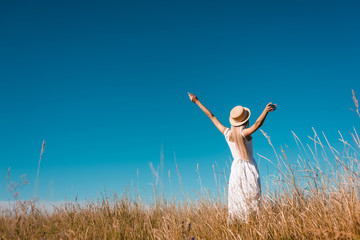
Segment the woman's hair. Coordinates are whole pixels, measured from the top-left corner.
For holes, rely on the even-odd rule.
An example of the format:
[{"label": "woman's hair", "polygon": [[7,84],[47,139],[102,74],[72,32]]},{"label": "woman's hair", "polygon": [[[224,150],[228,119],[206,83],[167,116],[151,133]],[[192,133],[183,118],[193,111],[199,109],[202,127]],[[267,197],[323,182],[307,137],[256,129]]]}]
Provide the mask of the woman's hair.
[{"label": "woman's hair", "polygon": [[249,121],[248,121],[242,125],[238,126],[231,126],[231,131],[229,137],[229,139],[231,142],[235,142],[236,147],[239,153],[239,157],[244,160],[249,161],[249,154],[246,148],[243,135],[242,134],[243,129],[249,124]]}]

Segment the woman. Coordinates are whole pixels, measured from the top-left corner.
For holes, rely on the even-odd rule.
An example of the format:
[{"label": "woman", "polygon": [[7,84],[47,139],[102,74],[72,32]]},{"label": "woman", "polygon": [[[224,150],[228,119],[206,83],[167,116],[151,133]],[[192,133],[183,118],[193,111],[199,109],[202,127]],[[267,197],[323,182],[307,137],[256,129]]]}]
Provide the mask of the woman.
[{"label": "woman", "polygon": [[225,137],[231,151],[233,159],[229,181],[228,194],[228,202],[229,216],[232,218],[236,217],[245,220],[251,212],[257,209],[260,201],[261,193],[261,189],[259,173],[257,165],[253,156],[252,141],[252,134],[260,128],[264,122],[268,113],[276,110],[277,105],[269,102],[262,113],[253,125],[249,127],[250,110],[247,107],[237,106],[231,110],[229,120],[231,125],[231,129],[225,127],[220,122],[199,100],[195,95],[188,93],[190,100],[198,105],[201,109],[212,121],[215,125]]}]

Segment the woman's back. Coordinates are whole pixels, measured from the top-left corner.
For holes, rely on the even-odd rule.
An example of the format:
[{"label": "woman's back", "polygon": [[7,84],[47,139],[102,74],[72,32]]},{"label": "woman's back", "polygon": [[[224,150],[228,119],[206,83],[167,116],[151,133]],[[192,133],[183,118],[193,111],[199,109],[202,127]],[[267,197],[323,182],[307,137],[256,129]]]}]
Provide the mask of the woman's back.
[{"label": "woman's back", "polygon": [[[236,147],[236,146],[235,142],[230,141],[230,134],[231,130],[228,128],[226,128],[225,132],[224,130],[224,135],[229,147],[232,154],[234,160],[240,160],[241,158],[238,150]],[[249,159],[250,161],[253,160],[253,147],[252,138],[249,140],[243,136],[244,137],[244,141],[247,153],[248,153]]]}]

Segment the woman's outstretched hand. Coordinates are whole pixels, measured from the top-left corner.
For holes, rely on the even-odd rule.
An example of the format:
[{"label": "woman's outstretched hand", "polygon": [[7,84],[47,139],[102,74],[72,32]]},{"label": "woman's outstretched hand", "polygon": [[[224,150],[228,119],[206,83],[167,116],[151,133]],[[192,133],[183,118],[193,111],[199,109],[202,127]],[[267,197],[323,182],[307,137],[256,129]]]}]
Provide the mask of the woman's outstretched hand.
[{"label": "woman's outstretched hand", "polygon": [[193,103],[197,103],[195,102],[198,101],[198,99],[195,95],[188,92],[188,95],[190,99]]},{"label": "woman's outstretched hand", "polygon": [[275,111],[277,106],[276,104],[272,104],[272,102],[268,103],[265,109],[265,111],[270,112]]}]

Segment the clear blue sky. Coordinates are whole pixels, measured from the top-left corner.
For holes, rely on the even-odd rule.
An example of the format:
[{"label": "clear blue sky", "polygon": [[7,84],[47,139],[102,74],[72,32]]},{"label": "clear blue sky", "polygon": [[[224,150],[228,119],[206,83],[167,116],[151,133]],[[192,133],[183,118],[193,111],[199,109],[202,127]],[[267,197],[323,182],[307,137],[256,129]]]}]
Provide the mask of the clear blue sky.
[{"label": "clear blue sky", "polygon": [[[198,162],[204,186],[214,189],[212,165],[217,162],[220,168],[226,168],[230,152],[223,137],[202,112],[188,100],[187,91],[194,92],[224,125],[229,126],[228,116],[232,106],[241,105],[251,108],[253,123],[269,101],[277,102],[278,110],[269,116],[262,129],[268,133],[277,148],[286,145],[296,149],[291,133],[292,129],[306,142],[312,127],[325,132],[331,141],[336,142],[339,129],[347,139],[353,126],[359,126],[359,120],[352,111],[351,89],[355,90],[360,98],[360,28],[359,1],[139,1],[7,1],[0,2],[0,100],[1,104],[0,131],[0,200],[13,199],[6,189],[7,170],[11,166],[10,181],[19,182],[21,174],[26,174],[30,184],[21,189],[22,200],[33,197],[41,143],[44,138],[47,144],[40,170],[39,183],[39,198],[46,200],[52,200],[95,198],[99,191],[122,193],[126,186],[136,185],[140,193],[151,194],[152,179],[149,163],[157,167],[160,163],[160,152],[163,145],[164,161],[163,179],[167,182],[169,169],[173,186],[164,187],[166,192],[178,192],[177,178],[174,157],[175,152],[185,190],[199,189],[195,170]],[[261,133],[254,133],[254,151],[273,160],[272,150]],[[261,162],[261,177],[267,177],[265,162]]]}]

